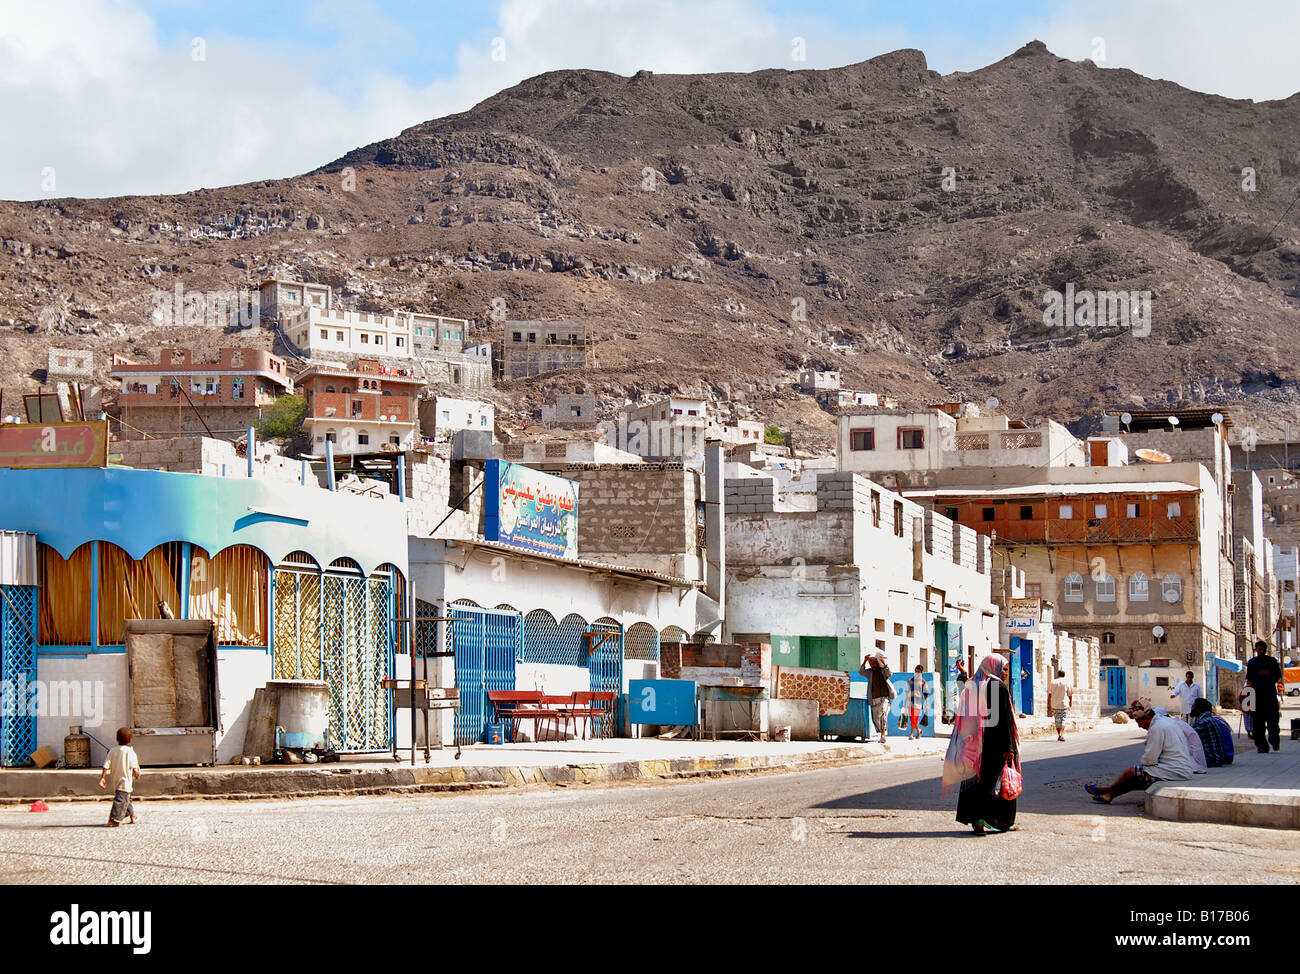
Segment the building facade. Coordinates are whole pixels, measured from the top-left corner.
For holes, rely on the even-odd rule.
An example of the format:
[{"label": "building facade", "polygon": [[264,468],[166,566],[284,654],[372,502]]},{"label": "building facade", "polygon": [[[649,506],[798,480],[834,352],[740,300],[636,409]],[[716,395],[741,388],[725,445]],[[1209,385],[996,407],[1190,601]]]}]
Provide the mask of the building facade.
[{"label": "building facade", "polygon": [[504,338],[502,350],[502,364],[503,376],[508,379],[526,377],[557,370],[584,368],[591,364],[591,341],[585,324],[569,321],[505,321],[504,326]]},{"label": "building facade", "polygon": [[110,375],[120,383],[117,402],[121,416],[121,439],[206,433],[221,438],[236,438],[244,435],[248,426],[258,424],[263,409],[294,389],[287,374],[285,360],[262,350],[249,348],[220,348],[218,362],[196,362],[190,349],[162,348],[159,363],[136,363],[120,355],[114,355]]},{"label": "building facade", "polygon": [[406,451],[415,445],[417,425],[417,396],[424,382],[413,376],[411,369],[385,366],[374,360],[359,358],[353,369],[312,366],[299,375],[298,381],[308,407],[303,429],[310,440],[312,453],[324,455],[329,443],[336,455]]}]

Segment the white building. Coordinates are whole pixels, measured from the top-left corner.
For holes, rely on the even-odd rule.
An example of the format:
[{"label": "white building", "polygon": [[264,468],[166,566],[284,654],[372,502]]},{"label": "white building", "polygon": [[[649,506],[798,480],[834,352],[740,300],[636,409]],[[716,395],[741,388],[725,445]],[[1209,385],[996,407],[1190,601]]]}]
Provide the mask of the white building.
[{"label": "white building", "polygon": [[434,352],[462,351],[469,323],[462,319],[406,312],[386,315],[326,308],[312,305],[284,317],[284,333],[297,347],[313,357],[355,355],[411,358]]},{"label": "white building", "polygon": [[421,400],[419,407],[421,434],[424,439],[439,442],[449,442],[456,431],[463,430],[494,430],[495,418],[495,407],[489,402],[441,396]]},{"label": "white building", "polygon": [[1048,420],[1033,426],[998,415],[984,416],[971,404],[912,411],[847,407],[839,414],[837,449],[839,471],[861,473],[889,486],[924,487],[933,485],[940,471],[956,468],[983,469],[1005,467],[1049,468],[1087,465],[1084,445],[1061,424]]}]

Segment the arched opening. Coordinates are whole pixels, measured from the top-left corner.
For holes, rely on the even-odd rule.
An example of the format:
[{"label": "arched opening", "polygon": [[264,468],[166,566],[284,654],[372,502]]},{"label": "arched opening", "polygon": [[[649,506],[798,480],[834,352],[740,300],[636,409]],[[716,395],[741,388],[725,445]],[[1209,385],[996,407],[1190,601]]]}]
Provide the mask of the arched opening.
[{"label": "arched opening", "polygon": [[688,641],[687,634],[684,629],[674,625],[671,625],[664,628],[660,637],[660,643],[679,643]]},{"label": "arched opening", "polygon": [[294,551],[285,556],[273,573],[273,643],[272,674],[274,679],[301,679],[318,680],[322,678],[320,637],[321,621],[321,569],[314,556],[302,551]]},{"label": "arched opening", "polygon": [[88,542],[75,549],[66,560],[49,545],[38,543],[38,633],[40,645],[89,646],[92,640],[92,543]]},{"label": "arched opening", "polygon": [[188,617],[192,619],[211,619],[214,624],[214,637],[218,645],[267,646],[267,584],[269,560],[259,549],[248,545],[234,545],[211,557],[202,548],[191,548]]},{"label": "arched opening", "polygon": [[543,609],[535,609],[524,616],[523,625],[522,658],[525,662],[544,663],[566,663],[571,661],[563,658],[563,635],[559,625],[551,614]]},{"label": "arched opening", "polygon": [[148,552],[138,562],[123,549],[109,542],[99,542],[99,617],[97,625],[99,645],[123,645],[125,641],[125,622],[129,620],[165,618],[164,606],[176,617],[180,616],[180,596],[184,566],[183,542],[165,542]]},{"label": "arched opening", "polygon": [[659,657],[659,645],[660,639],[658,631],[651,625],[645,622],[639,622],[628,628],[624,641],[624,658],[629,659],[649,661],[657,661]]}]

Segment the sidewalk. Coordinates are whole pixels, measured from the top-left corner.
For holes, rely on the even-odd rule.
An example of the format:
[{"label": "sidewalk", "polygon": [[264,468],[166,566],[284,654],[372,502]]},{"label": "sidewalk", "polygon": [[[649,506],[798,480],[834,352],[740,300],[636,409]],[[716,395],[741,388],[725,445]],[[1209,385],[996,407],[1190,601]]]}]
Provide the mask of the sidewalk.
[{"label": "sidewalk", "polygon": [[[904,737],[889,737],[887,750],[878,743],[822,741],[790,743],[675,739],[623,739],[466,746],[459,761],[454,748],[431,751],[428,765],[419,750],[413,767],[407,750],[397,764],[389,754],[369,755],[338,763],[307,765],[226,766],[146,769],[137,785],[135,796],[146,799],[215,798],[284,798],[344,794],[451,791],[536,785],[562,786],[619,781],[676,779],[737,774],[793,772],[834,765],[860,764],[943,753],[948,742],[946,725],[939,728],[943,735],[911,742]],[[0,804],[29,803],[36,800],[102,800],[110,796],[98,788],[99,769],[7,769],[0,772]],[[1028,717],[1018,721],[1022,740],[1055,733],[1050,719]],[[1084,718],[1066,723],[1069,734],[1090,729],[1097,721]]]},{"label": "sidewalk", "polygon": [[1159,783],[1148,789],[1145,804],[1147,815],[1168,820],[1206,822],[1280,828],[1300,829],[1300,741],[1289,740],[1289,721],[1283,721],[1282,750],[1267,754],[1259,753],[1249,738],[1234,734],[1235,759],[1233,765],[1223,768],[1214,768],[1188,782]]}]

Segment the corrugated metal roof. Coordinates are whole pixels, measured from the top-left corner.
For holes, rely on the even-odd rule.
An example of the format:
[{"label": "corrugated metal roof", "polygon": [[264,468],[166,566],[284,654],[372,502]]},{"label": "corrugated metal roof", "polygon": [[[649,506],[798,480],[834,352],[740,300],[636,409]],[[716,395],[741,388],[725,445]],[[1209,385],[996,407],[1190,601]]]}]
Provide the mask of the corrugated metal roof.
[{"label": "corrugated metal roof", "polygon": [[692,588],[702,588],[705,583],[701,580],[694,580],[655,571],[605,563],[580,558],[572,559],[529,551],[507,544],[479,539],[472,540],[460,539],[441,539],[450,544],[476,547],[549,562],[569,565],[593,571],[607,572],[641,580],[651,580],[671,585]]}]

